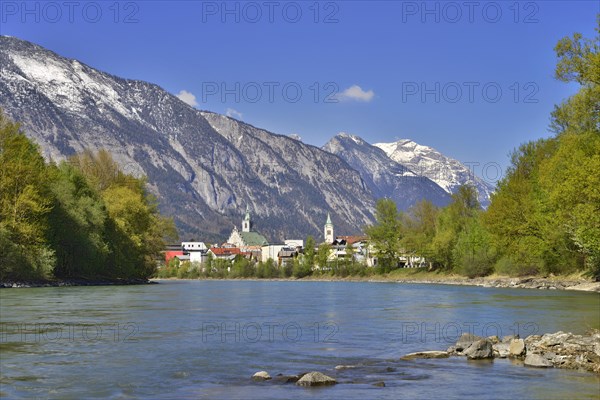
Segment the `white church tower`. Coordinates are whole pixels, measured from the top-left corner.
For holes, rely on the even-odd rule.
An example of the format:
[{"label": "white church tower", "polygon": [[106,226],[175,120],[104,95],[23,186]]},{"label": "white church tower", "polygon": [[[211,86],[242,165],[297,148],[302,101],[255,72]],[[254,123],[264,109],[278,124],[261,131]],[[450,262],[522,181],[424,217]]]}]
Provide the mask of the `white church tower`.
[{"label": "white church tower", "polygon": [[333,243],[335,237],[334,234],[334,226],[331,221],[330,215],[328,212],[327,219],[327,220],[324,227],[324,236],[325,242],[330,244]]},{"label": "white church tower", "polygon": [[251,230],[252,223],[251,222],[250,211],[248,205],[246,208],[246,212],[242,222],[242,232],[250,232]]}]

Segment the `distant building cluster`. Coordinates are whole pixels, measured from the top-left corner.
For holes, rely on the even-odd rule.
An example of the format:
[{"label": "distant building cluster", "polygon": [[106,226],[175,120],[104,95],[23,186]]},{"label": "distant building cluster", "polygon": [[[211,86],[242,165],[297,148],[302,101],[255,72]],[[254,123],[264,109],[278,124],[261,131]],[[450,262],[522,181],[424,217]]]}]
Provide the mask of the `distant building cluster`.
[{"label": "distant building cluster", "polygon": [[[248,206],[241,223],[241,231],[235,225],[226,243],[218,245],[208,246],[203,242],[183,242],[179,245],[169,245],[165,251],[165,261],[167,266],[174,257],[182,262],[187,261],[194,263],[205,264],[209,258],[227,260],[232,262],[236,257],[241,256],[256,262],[260,261],[265,262],[270,259],[274,261],[281,267],[289,264],[306,250],[304,240],[300,239],[288,239],[280,243],[269,243],[265,236],[255,230]],[[367,236],[362,235],[356,236],[335,236],[334,227],[329,212],[323,230],[322,243],[326,243],[330,246],[328,261],[351,258],[357,262],[363,263],[367,266],[377,266],[377,260],[372,249],[367,241]]]}]

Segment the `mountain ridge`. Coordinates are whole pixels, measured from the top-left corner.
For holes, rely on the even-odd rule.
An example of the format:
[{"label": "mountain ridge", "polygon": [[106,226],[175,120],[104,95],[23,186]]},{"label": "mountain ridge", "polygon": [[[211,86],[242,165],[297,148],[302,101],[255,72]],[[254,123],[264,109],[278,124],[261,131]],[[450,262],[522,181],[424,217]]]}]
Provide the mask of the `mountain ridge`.
[{"label": "mountain ridge", "polygon": [[[362,149],[353,151],[377,154],[378,165],[359,163],[348,155],[302,142],[299,137],[274,133],[228,116],[192,107],[154,83],[120,77],[96,69],[75,59],[69,59],[36,44],[12,37],[0,36],[0,106],[9,117],[20,122],[25,133],[39,145],[45,158],[57,162],[84,150],[107,149],[128,174],[148,176],[148,190],[157,197],[161,212],[174,217],[182,238],[201,238],[216,242],[226,239],[234,225],[239,225],[246,206],[250,206],[256,226],[271,242],[311,234],[320,239],[327,213],[331,213],[338,234],[359,234],[365,225],[372,223],[376,198],[394,196],[403,210],[422,197],[442,206],[448,198],[432,179],[417,176],[409,167],[392,159],[386,152],[361,140]],[[381,176],[374,174],[379,171],[388,170]]]},{"label": "mountain ridge", "polygon": [[[196,110],[155,84],[120,78],[92,68],[76,60],[67,59],[40,46],[14,38],[0,37],[0,105],[8,116],[20,122],[26,134],[39,144],[46,159],[59,161],[86,148],[94,151],[104,148],[112,153],[116,161],[129,167],[128,172],[148,176],[149,190],[158,198],[161,211],[174,217],[183,237],[207,237],[216,241],[225,239],[234,225],[239,225],[246,205],[251,205],[256,226],[275,242],[289,236],[319,235],[328,211],[342,232],[358,233],[364,225],[372,222],[374,200],[357,173],[338,157],[289,137],[270,133],[240,121],[222,116],[238,132],[246,132],[254,144],[261,135],[280,148],[295,146],[313,158],[303,160],[305,169],[319,172],[313,176],[294,173],[299,165],[292,165],[289,155],[283,153],[274,159],[252,158],[247,148],[215,130],[207,118],[216,124],[211,112]],[[349,182],[340,182],[332,177],[337,175],[350,176]]]}]

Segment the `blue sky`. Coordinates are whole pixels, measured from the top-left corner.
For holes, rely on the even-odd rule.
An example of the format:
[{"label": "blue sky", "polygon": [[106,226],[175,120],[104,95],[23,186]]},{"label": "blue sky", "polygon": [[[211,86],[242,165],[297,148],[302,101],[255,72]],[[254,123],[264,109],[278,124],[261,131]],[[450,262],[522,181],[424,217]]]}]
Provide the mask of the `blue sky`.
[{"label": "blue sky", "polygon": [[372,143],[410,138],[467,163],[479,163],[475,170],[480,176],[484,165],[494,162],[506,168],[509,152],[520,143],[549,135],[547,128],[552,107],[574,93],[578,87],[555,81],[553,75],[556,60],[553,48],[559,39],[578,31],[592,38],[600,5],[599,1],[476,1],[472,2],[354,1],[258,1],[254,2],[188,1],[122,1],[30,2],[0,1],[0,33],[30,40],[65,56],[78,59],[94,67],[119,76],[153,82],[202,109],[229,114],[248,123],[282,134],[299,134],[305,142],[320,146],[339,131],[357,134]]}]

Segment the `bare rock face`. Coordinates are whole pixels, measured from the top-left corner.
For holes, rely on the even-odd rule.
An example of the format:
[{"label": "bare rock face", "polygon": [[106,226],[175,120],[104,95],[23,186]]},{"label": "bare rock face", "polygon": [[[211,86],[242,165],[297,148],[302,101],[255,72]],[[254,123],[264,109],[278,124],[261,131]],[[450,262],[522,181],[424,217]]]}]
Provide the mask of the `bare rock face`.
[{"label": "bare rock face", "polygon": [[486,339],[481,339],[474,342],[466,349],[462,352],[468,357],[466,358],[474,360],[477,359],[486,359],[493,358],[493,346],[490,340]]},{"label": "bare rock face", "polygon": [[324,374],[320,372],[310,372],[306,374],[300,379],[296,383],[297,385],[310,387],[315,386],[322,386],[333,385],[337,383],[335,379]]}]

